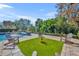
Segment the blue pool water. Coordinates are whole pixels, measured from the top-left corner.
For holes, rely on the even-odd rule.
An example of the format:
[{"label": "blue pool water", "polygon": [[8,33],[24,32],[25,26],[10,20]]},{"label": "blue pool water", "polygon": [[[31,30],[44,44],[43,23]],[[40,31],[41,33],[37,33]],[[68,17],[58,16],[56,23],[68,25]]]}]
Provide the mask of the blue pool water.
[{"label": "blue pool water", "polygon": [[[10,34],[0,34],[0,42],[7,39],[11,37]],[[24,35],[19,34],[17,35],[17,34],[13,36],[15,37],[19,37],[20,38],[24,36]]]},{"label": "blue pool water", "polygon": [[0,41],[6,40],[6,35],[0,35]]}]

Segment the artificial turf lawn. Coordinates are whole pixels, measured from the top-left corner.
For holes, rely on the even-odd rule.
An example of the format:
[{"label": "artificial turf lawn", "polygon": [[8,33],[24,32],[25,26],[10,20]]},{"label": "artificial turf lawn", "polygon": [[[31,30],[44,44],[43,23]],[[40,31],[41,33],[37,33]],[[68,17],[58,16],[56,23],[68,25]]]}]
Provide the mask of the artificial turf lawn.
[{"label": "artificial turf lawn", "polygon": [[27,40],[23,41],[18,44],[18,46],[23,54],[26,56],[31,56],[33,52],[33,51],[37,51],[37,55],[40,56],[54,56],[56,52],[57,53],[60,53],[62,49],[63,45],[63,42],[58,41],[45,38],[44,37],[42,41],[45,43],[41,43],[41,42],[40,38],[33,38],[35,39]]}]

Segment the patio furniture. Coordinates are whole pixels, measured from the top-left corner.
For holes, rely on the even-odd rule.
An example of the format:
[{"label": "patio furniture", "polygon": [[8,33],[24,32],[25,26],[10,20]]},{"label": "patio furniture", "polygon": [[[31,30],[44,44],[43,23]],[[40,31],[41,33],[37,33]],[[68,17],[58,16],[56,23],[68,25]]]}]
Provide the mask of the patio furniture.
[{"label": "patio furniture", "polygon": [[8,39],[8,41],[4,43],[4,49],[14,49],[15,47],[15,42],[13,38],[9,38],[11,39]]},{"label": "patio furniture", "polygon": [[[13,52],[12,52],[15,49],[17,43],[19,43],[19,36],[16,35],[13,35],[13,36],[9,35],[8,33],[6,37],[8,38],[0,44],[1,46],[0,48],[1,48],[0,50],[0,55],[4,55],[4,51],[8,50],[11,51],[10,53],[10,55],[13,55]],[[1,44],[2,44],[2,45]],[[1,47],[2,47],[2,48]]]},{"label": "patio furniture", "polygon": [[[0,54],[2,57],[3,55],[8,55],[8,53],[11,55],[13,55],[12,50],[15,49],[15,43],[13,38],[8,38],[8,39],[6,39],[5,41],[1,42],[2,45],[1,45],[1,47],[0,47],[1,49],[0,49]],[[5,51],[7,51],[6,54]],[[9,52],[8,52],[9,51]]]},{"label": "patio furniture", "polygon": [[11,36],[14,40],[15,44],[19,43],[19,40],[20,36],[15,34],[11,35]]}]

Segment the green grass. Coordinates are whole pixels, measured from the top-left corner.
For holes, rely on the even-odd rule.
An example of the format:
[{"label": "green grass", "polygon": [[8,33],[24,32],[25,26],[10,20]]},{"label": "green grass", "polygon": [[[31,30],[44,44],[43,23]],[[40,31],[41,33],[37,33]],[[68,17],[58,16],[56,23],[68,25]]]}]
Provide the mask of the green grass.
[{"label": "green grass", "polygon": [[[43,38],[42,42],[44,43],[41,43],[41,40],[38,38],[34,38],[34,39],[23,41],[18,44],[18,46],[23,54],[26,56],[31,56],[33,52],[33,51],[37,51],[38,56],[52,56],[53,55],[54,57],[55,53],[60,53],[62,49],[63,46],[63,42],[60,42],[58,41],[45,38]],[[46,43],[46,44],[45,45],[45,43]]]}]

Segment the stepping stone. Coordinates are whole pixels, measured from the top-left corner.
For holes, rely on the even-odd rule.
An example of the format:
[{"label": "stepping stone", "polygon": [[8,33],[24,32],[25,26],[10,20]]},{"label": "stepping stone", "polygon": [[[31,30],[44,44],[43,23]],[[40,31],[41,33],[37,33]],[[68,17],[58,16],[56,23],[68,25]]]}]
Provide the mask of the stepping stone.
[{"label": "stepping stone", "polygon": [[37,56],[37,51],[33,51],[32,56]]}]

